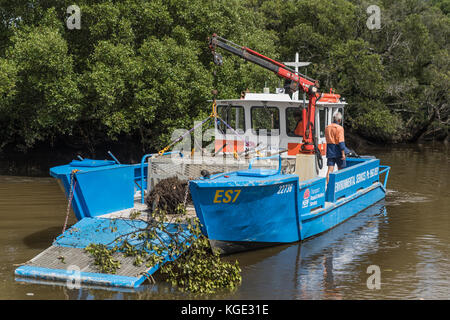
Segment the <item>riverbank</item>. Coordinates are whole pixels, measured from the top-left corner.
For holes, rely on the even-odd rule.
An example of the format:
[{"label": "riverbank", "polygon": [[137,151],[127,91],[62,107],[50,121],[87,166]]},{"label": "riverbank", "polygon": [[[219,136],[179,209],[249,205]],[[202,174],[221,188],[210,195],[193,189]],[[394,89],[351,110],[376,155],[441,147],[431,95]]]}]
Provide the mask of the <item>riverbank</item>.
[{"label": "riverbank", "polygon": [[[31,149],[26,152],[22,152],[18,151],[13,148],[6,149],[0,152],[0,175],[38,177],[49,177],[49,168],[70,162],[79,155],[84,158],[101,159],[111,159],[107,151],[111,151],[118,160],[122,163],[139,163],[143,155],[147,153],[156,152],[155,150],[151,151],[143,150],[142,145],[135,142],[130,138],[124,138],[119,141],[109,142],[93,147],[69,145],[61,142],[50,145],[47,143],[42,143]],[[423,143],[430,143],[430,141],[420,141],[416,144],[402,143],[377,143],[366,139],[346,129],[345,137],[347,147],[353,150],[358,154],[366,154],[371,148],[384,147],[382,146],[390,147],[402,145],[419,145]],[[439,144],[448,145],[448,142],[436,142]]]},{"label": "riverbank", "polygon": [[55,143],[51,145],[47,143],[40,143],[33,148],[25,152],[18,151],[13,148],[6,149],[0,152],[0,175],[39,177],[49,177],[49,168],[68,163],[74,159],[79,155],[84,158],[99,159],[107,159],[112,160],[107,151],[111,151],[116,158],[122,163],[140,163],[142,155],[148,152],[142,150],[142,146],[135,143],[129,138],[120,139],[121,142],[106,142],[103,144],[92,147],[81,145],[71,145],[61,142]]}]

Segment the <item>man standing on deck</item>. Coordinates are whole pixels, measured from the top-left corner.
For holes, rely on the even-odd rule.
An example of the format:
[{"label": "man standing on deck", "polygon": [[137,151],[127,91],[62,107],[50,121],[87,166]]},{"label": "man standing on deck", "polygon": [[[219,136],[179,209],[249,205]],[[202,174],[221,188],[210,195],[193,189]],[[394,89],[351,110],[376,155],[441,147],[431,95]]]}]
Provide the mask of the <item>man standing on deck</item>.
[{"label": "man standing on deck", "polygon": [[342,115],[340,112],[336,112],[333,116],[333,123],[325,128],[325,136],[327,144],[327,153],[326,151],[328,169],[326,179],[327,185],[329,180],[329,174],[334,171],[334,167],[337,163],[338,170],[342,169],[346,167],[345,144],[344,133],[344,129],[341,124],[342,124]]}]

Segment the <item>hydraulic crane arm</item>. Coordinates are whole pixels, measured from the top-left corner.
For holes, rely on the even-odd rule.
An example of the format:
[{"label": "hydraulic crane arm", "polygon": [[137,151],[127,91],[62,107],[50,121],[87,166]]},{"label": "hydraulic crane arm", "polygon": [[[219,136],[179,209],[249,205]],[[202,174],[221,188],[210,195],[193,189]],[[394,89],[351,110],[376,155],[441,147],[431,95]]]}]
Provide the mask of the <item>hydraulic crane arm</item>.
[{"label": "hydraulic crane arm", "polygon": [[[236,44],[215,34],[213,34],[209,41],[209,46],[214,56],[215,63],[221,65],[222,63],[222,58],[220,54],[215,51],[217,47],[221,48],[246,60],[256,64],[264,68],[269,70],[282,77],[293,82],[300,87],[305,92],[313,94],[317,93],[318,81],[311,79],[306,76],[296,72],[292,69],[281,63],[267,57],[251,49]],[[296,86],[292,90],[297,91]]]},{"label": "hydraulic crane arm", "polygon": [[291,90],[295,91],[299,89],[308,94],[309,101],[307,110],[305,109],[302,110],[303,118],[303,144],[300,152],[310,154],[315,153],[321,158],[314,139],[315,109],[316,104],[319,99],[323,99],[329,102],[339,102],[340,95],[330,93],[328,94],[320,94],[318,90],[319,86],[319,82],[293,70],[281,63],[267,57],[253,50],[236,44],[215,34],[213,34],[209,41],[209,47],[213,54],[215,63],[221,65],[223,61],[221,55],[215,51],[218,47],[269,70],[291,82]]}]

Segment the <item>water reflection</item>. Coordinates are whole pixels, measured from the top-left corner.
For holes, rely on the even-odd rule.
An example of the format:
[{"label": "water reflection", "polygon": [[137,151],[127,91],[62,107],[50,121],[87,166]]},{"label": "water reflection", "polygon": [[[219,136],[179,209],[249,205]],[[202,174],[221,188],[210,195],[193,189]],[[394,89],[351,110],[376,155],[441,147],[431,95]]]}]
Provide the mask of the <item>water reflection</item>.
[{"label": "water reflection", "polygon": [[[346,286],[345,282],[356,282],[361,280],[355,272],[362,266],[369,267],[364,257],[378,250],[379,225],[386,222],[386,211],[383,200],[333,229],[315,238],[299,244],[295,244],[283,249],[255,264],[248,264],[243,266],[243,281],[242,285],[235,294],[234,298],[243,298],[250,295],[256,299],[342,299],[342,289]],[[246,255],[256,255],[261,253],[255,252]]]}]

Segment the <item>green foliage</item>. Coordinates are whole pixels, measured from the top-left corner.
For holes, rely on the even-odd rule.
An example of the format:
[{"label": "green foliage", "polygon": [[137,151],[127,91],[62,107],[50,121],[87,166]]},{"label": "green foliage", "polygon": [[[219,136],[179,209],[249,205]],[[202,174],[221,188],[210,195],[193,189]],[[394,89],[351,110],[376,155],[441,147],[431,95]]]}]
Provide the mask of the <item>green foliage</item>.
[{"label": "green foliage", "polygon": [[80,94],[72,67],[72,61],[71,56],[67,54],[67,44],[57,30],[44,26],[33,28],[17,29],[11,40],[13,44],[6,52],[6,58],[11,66],[15,66],[15,94],[1,108],[2,115],[7,121],[7,130],[14,138],[19,148],[27,148],[33,145],[38,140],[51,140],[60,134],[70,134],[73,124],[79,119],[80,107],[79,100]]},{"label": "green foliage", "polygon": [[[133,138],[143,151],[157,151],[168,143],[173,129],[191,127],[194,120],[203,119],[209,113],[211,89],[218,89],[218,98],[237,98],[242,90],[260,91],[266,84],[272,88],[284,82],[271,72],[224,52],[224,64],[220,69],[213,65],[206,38],[215,33],[281,61],[291,61],[297,51],[302,60],[312,62],[306,73],[321,82],[323,93],[332,87],[348,100],[347,127],[376,140],[414,140],[431,127],[448,129],[448,98],[444,82],[448,77],[448,38],[450,30],[449,0],[401,0],[397,1],[337,0],[310,1],[306,0],[168,0],[76,1],[81,10],[81,30],[69,30],[66,26],[66,9],[73,2],[51,0],[35,2],[21,1],[0,1],[0,133],[2,138],[0,148],[8,145],[26,151],[41,141],[48,142],[59,141],[76,142],[90,148],[126,137]],[[371,112],[386,115],[377,125],[378,131],[369,133],[358,119],[367,119],[365,105],[372,105]],[[373,3],[381,8],[381,29],[370,30],[366,27],[367,7]],[[390,123],[393,117],[401,122],[393,135]],[[211,76],[216,69],[217,77]]]},{"label": "green foliage", "polygon": [[[5,29],[1,29],[2,37],[8,39],[3,56],[0,50],[0,76],[8,79],[0,88],[8,97],[1,96],[0,119],[5,134],[2,143],[14,145],[25,151],[40,141],[53,141],[60,139],[81,143],[92,149],[98,144],[116,140],[122,136],[136,137],[144,150],[158,151],[169,141],[173,129],[190,127],[195,119],[204,118],[209,111],[210,93],[213,85],[211,55],[207,47],[207,37],[216,32],[233,39],[244,42],[270,54],[276,54],[273,44],[276,37],[274,31],[268,35],[261,27],[265,16],[245,7],[241,1],[210,1],[202,0],[188,1],[134,0],[93,2],[80,0],[77,4],[81,10],[81,30],[66,29],[66,9],[71,2],[48,0],[33,8],[26,2],[20,2],[15,6],[6,6],[2,9],[3,17],[13,22]],[[277,80],[275,76],[227,55],[229,70],[220,75],[217,87],[221,97],[236,97],[247,87],[262,88],[267,79]]]},{"label": "green foliage", "polygon": [[178,287],[182,291],[187,291],[195,293],[212,293],[224,288],[233,290],[241,281],[241,270],[237,261],[234,264],[221,260],[218,252],[212,254],[208,239],[201,235],[192,245],[188,253],[171,263],[166,265],[161,269],[161,273],[167,275],[168,279],[173,285]]},{"label": "green foliage", "polygon": [[[194,293],[210,293],[224,289],[233,290],[241,281],[240,268],[237,261],[233,264],[222,260],[218,253],[213,253],[208,240],[202,234],[198,218],[187,218],[185,206],[180,202],[169,218],[166,211],[158,208],[152,212],[148,218],[138,220],[145,222],[144,227],[138,228],[128,234],[119,236],[113,241],[114,247],[110,250],[106,245],[91,244],[84,249],[94,258],[94,263],[102,273],[116,273],[121,266],[115,258],[121,255],[134,258],[133,263],[136,267],[144,264],[148,269],[161,264],[160,273],[164,279],[182,291],[186,291]],[[142,214],[138,212],[131,212],[130,219],[137,220]],[[170,261],[163,264],[165,255]]]},{"label": "green foliage", "polygon": [[181,290],[196,293],[213,293],[221,289],[226,289],[231,290],[241,283],[241,270],[237,261],[233,264],[222,260],[217,252],[212,252],[208,239],[202,235],[198,218],[189,220],[187,227],[191,235],[188,240],[191,245],[188,251],[179,258],[172,261],[162,266],[161,273],[166,276],[166,280]]},{"label": "green foliage", "polygon": [[402,124],[402,122],[398,115],[391,113],[388,109],[381,105],[374,105],[372,101],[364,102],[359,103],[360,112],[357,115],[353,120],[355,124],[355,129],[361,131],[366,138],[370,138],[379,142],[396,140],[400,137],[395,136],[399,134]]},{"label": "green foliage", "polygon": [[[417,0],[383,1],[367,1],[363,0],[339,1],[325,0],[317,2],[298,0],[285,1],[271,0],[248,0],[249,5],[262,12],[267,17],[265,28],[277,31],[279,50],[283,59],[291,59],[297,50],[303,61],[313,61],[313,66],[308,68],[308,73],[321,82],[323,91],[331,87],[344,96],[349,104],[346,113],[346,126],[362,135],[377,141],[415,140],[432,125],[441,128],[448,128],[448,106],[443,81],[448,73],[448,67],[444,63],[439,72],[431,72],[444,51],[448,53],[448,39],[450,22],[445,9],[449,5],[446,0],[429,1]],[[381,29],[369,30],[366,26],[368,15],[365,9],[374,4],[381,8]],[[433,94],[432,83],[441,83],[439,91],[440,95]],[[370,124],[370,118],[377,122]],[[372,115],[366,114],[369,109]]]},{"label": "green foliage", "polygon": [[13,61],[0,58],[0,102],[0,107],[7,105],[7,100],[14,96],[16,92],[16,82],[17,70],[15,65]]},{"label": "green foliage", "polygon": [[120,262],[114,259],[113,255],[116,251],[116,249],[108,249],[105,245],[101,244],[94,244],[92,243],[84,249],[86,252],[91,254],[94,258],[94,264],[98,267],[100,272],[104,273],[108,273],[115,274],[116,272],[121,266]]},{"label": "green foliage", "polygon": [[371,53],[367,42],[361,39],[357,40],[350,40],[338,43],[332,46],[329,59],[324,67],[327,71],[328,82],[332,83],[335,88],[339,88],[339,93],[345,97],[353,98],[359,96],[376,98],[383,95],[385,89],[383,79],[384,69],[379,55]]},{"label": "green foliage", "polygon": [[450,0],[431,0],[432,4],[441,10],[444,14],[448,15],[450,12]]}]

